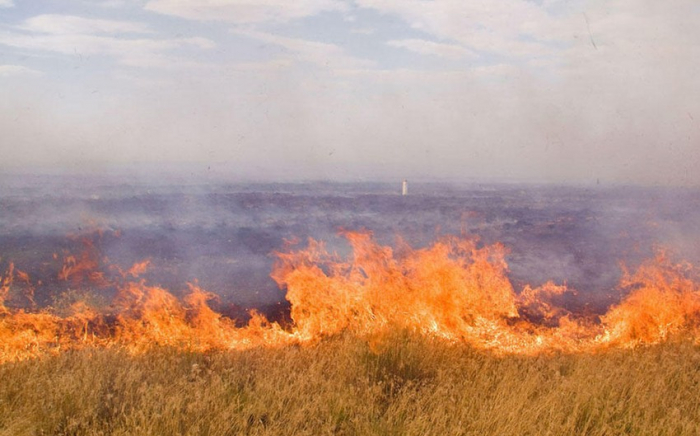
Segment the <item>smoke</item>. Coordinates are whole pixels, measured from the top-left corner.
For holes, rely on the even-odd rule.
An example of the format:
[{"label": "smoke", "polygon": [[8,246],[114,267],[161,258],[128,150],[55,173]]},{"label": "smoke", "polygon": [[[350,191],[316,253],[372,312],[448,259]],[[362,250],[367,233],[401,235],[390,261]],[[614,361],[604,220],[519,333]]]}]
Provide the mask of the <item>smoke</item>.
[{"label": "smoke", "polygon": [[[3,218],[0,222],[0,241],[3,262],[14,261],[20,269],[31,270],[51,260],[52,254],[78,253],[82,249],[78,238],[69,239],[66,235],[88,235],[97,228],[105,232],[96,242],[101,257],[122,268],[148,258],[152,266],[144,276],[149,282],[180,293],[194,281],[226,302],[249,306],[283,302],[284,293],[269,276],[277,251],[283,249],[288,241],[323,240],[329,250],[343,256],[351,250],[339,231],[370,230],[380,244],[399,247],[404,243],[416,248],[429,246],[442,235],[476,234],[484,244],[503,243],[508,249],[509,276],[518,290],[526,285],[539,286],[551,280],[578,291],[578,303],[603,308],[621,297],[616,290],[623,266],[633,269],[660,248],[667,248],[674,257],[700,263],[698,245],[700,214],[697,192],[680,188],[562,187],[527,185],[459,185],[411,183],[411,195],[400,197],[400,184],[340,184],[336,183],[264,184],[138,185],[61,176],[15,179],[0,199]],[[48,293],[57,274],[43,267],[40,271]]]},{"label": "smoke", "polygon": [[[500,70],[438,72],[409,70],[352,70],[306,74],[303,68],[263,72],[209,72],[203,81],[184,73],[167,86],[139,86],[119,82],[120,90],[91,77],[87,85],[41,83],[6,90],[7,99],[0,104],[0,128],[4,133],[3,167],[10,168],[43,167],[60,171],[100,173],[109,168],[140,165],[140,174],[157,170],[161,162],[179,166],[184,174],[216,172],[218,177],[271,181],[326,179],[346,181],[365,179],[388,181],[402,178],[464,181],[591,182],[694,186],[700,182],[694,168],[699,161],[696,99],[682,97],[699,93],[693,69],[672,58],[667,68],[641,64],[609,49],[577,58],[575,67],[557,69],[556,74],[515,66]],[[585,64],[585,58],[593,65],[619,65],[610,71]],[[637,75],[621,75],[618,71],[637,71]]]}]

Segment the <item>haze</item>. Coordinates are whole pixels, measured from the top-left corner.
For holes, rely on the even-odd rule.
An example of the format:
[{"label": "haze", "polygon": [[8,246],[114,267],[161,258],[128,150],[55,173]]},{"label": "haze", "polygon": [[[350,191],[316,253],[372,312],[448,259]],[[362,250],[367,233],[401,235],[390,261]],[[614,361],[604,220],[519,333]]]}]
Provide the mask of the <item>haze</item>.
[{"label": "haze", "polygon": [[8,174],[32,172],[85,173],[183,171],[193,175],[240,180],[435,180],[629,184],[699,186],[700,182],[700,26],[700,6],[694,0],[588,0],[490,1],[462,0],[214,0],[0,1],[0,171]]}]

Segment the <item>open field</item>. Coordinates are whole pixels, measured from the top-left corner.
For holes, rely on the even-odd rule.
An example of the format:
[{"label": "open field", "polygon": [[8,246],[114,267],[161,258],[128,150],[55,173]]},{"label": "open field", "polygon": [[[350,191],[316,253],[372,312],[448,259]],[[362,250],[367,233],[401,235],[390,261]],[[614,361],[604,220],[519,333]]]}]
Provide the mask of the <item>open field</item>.
[{"label": "open field", "polygon": [[160,348],[140,355],[130,355],[115,348],[85,350],[0,366],[0,434],[5,435],[171,435],[300,434],[469,435],[584,435],[697,435],[700,414],[697,392],[700,381],[700,348],[685,339],[633,350],[612,350],[595,354],[497,357],[462,345],[454,346],[400,331],[372,344],[347,334],[327,339],[315,345],[261,348],[237,352],[191,353]]}]

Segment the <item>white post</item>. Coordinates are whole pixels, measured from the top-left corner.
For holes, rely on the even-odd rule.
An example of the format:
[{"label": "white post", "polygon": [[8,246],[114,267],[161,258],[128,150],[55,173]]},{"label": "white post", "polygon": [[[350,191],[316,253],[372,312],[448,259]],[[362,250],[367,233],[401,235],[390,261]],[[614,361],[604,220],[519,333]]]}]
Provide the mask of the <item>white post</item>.
[{"label": "white post", "polygon": [[402,183],[402,195],[405,196],[406,196],[408,192],[407,181],[405,178]]}]

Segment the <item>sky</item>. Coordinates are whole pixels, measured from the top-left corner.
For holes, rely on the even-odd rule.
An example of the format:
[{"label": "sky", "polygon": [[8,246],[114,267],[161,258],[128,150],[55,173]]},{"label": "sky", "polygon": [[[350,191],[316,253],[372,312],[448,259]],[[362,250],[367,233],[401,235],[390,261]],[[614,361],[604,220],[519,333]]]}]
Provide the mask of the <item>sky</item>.
[{"label": "sky", "polygon": [[395,180],[495,181],[700,186],[700,5],[694,0],[338,0],[0,0],[0,172],[100,173],[124,169],[141,172],[180,171],[240,180]]}]

